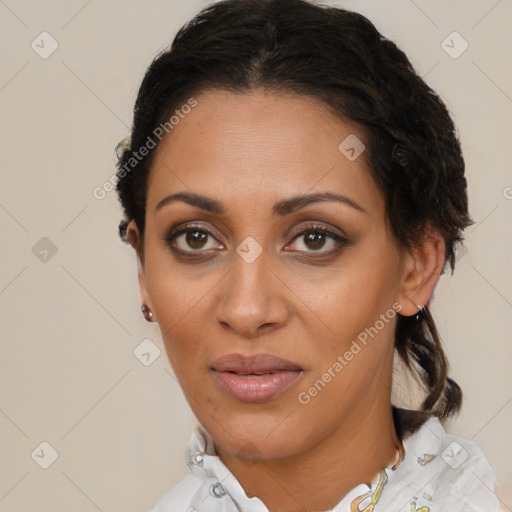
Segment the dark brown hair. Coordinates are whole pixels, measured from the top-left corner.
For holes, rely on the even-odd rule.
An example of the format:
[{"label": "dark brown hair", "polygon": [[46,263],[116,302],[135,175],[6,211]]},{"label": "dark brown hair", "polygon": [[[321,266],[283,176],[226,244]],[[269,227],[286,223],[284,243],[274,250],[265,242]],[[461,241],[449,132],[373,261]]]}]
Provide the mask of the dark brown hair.
[{"label": "dark brown hair", "polygon": [[[133,218],[140,232],[139,251],[143,262],[144,233],[147,185],[154,147],[143,159],[134,153],[155,138],[155,129],[168,121],[174,111],[205,90],[218,89],[241,93],[257,89],[297,94],[319,99],[342,119],[352,122],[364,131],[368,143],[366,155],[373,177],[385,198],[389,224],[395,237],[402,246],[410,248],[420,241],[427,228],[438,230],[444,239],[446,248],[445,263],[455,268],[455,244],[461,241],[463,229],[471,224],[467,207],[467,187],[460,145],[453,122],[442,100],[415,71],[404,53],[392,42],[380,34],[373,24],[362,15],[342,9],[314,4],[305,0],[224,0],[206,8],[180,30],[169,48],[158,55],[147,70],[137,96],[130,142],[119,151],[117,190],[125,216],[119,226],[120,237],[125,241],[127,225]],[[426,307],[418,319],[398,316],[395,340],[397,352],[410,370],[419,377],[427,393],[421,408],[444,420],[460,409],[462,400],[461,388],[447,376],[447,362],[433,318]]]}]

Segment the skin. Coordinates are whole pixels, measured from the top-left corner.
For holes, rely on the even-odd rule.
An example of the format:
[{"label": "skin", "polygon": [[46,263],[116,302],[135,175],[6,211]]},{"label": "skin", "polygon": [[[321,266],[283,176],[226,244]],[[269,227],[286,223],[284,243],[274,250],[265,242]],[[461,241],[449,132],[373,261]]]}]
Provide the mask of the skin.
[{"label": "skin", "polygon": [[[371,177],[364,155],[350,162],[337,148],[350,133],[365,141],[364,133],[335,116],[320,102],[311,98],[258,91],[242,94],[213,90],[197,96],[198,104],[159,145],[151,169],[148,187],[143,260],[138,250],[141,301],[150,307],[159,325],[170,363],[199,422],[213,437],[218,455],[250,496],[258,496],[272,512],[327,510],[335,506],[351,488],[361,483],[371,484],[381,469],[395,462],[399,443],[392,419],[391,394],[395,317],[305,406],[298,401],[298,393],[306,391],[349,349],[354,339],[397,302],[404,316],[412,315],[428,301],[442,269],[445,243],[437,233],[430,230],[412,251],[398,245],[387,224],[384,198]],[[230,353],[252,354],[269,353],[293,362],[304,370],[296,384],[274,399],[262,404],[241,403],[223,393],[215,383],[210,368],[213,360]],[[196,260],[177,255],[164,242],[172,228],[188,223],[211,229],[215,236],[191,248],[183,234],[173,242],[184,251],[210,253]],[[283,216],[273,215],[272,205],[291,196],[329,191],[349,198],[362,209],[334,201],[317,202]],[[196,192],[222,202],[226,215],[214,214],[182,202],[172,202],[155,212],[159,200],[178,192]],[[349,239],[339,252],[333,250],[340,245],[328,237],[316,247],[304,235],[292,236],[315,223]],[[261,256],[248,264],[235,250],[250,235],[263,249]],[[141,236],[133,220],[127,232],[133,248],[140,248]]]}]

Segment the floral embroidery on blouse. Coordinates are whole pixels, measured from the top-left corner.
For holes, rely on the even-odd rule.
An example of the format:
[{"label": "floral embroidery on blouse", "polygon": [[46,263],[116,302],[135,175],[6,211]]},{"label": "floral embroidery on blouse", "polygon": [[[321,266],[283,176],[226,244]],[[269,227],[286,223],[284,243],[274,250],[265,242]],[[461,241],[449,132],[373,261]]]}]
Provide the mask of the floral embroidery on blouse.
[{"label": "floral embroidery on blouse", "polygon": [[[351,504],[351,512],[373,512],[376,504],[378,501],[382,492],[383,487],[387,483],[388,479],[386,471],[382,470],[379,477],[379,481],[374,493],[370,491],[354,499]],[[372,500],[370,504],[362,510],[359,509],[359,504],[370,496],[372,496]]]},{"label": "floral embroidery on blouse", "polygon": [[[379,476],[379,482],[374,492],[370,491],[354,499],[351,504],[350,512],[373,512],[380,497],[383,489],[388,480],[387,474],[385,470],[382,470]],[[417,508],[418,497],[412,497],[410,512],[430,512],[430,507],[425,505],[420,508]],[[420,466],[424,466],[437,457],[437,454],[424,454],[423,456],[417,458],[417,462]],[[372,502],[363,509],[360,509],[359,506],[363,501],[372,496]],[[424,492],[423,499],[428,501],[432,501],[432,497],[428,494]],[[402,459],[403,454],[402,454],[399,462],[393,466],[393,470],[398,466]]]}]

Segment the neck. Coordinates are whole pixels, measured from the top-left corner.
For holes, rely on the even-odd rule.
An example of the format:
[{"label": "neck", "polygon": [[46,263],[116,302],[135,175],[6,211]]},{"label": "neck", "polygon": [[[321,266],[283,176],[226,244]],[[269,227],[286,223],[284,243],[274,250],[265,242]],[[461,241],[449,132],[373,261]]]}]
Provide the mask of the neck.
[{"label": "neck", "polygon": [[307,451],[284,459],[261,460],[251,468],[236,458],[219,452],[220,458],[240,483],[249,497],[256,496],[261,499],[270,512],[286,512],[323,511],[332,509],[347,493],[357,485],[363,483],[369,485],[383,469],[395,463],[402,447],[396,432],[390,402],[373,399],[370,404],[361,402],[334,432],[320,443]]}]

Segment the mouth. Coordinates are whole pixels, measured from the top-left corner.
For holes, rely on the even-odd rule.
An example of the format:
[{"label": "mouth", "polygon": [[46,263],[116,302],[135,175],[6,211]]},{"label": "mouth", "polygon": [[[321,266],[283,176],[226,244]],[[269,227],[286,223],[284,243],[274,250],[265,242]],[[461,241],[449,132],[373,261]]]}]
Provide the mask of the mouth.
[{"label": "mouth", "polygon": [[237,401],[248,403],[260,403],[272,400],[289,388],[302,376],[303,369],[292,362],[267,354],[260,354],[248,357],[238,354],[230,354],[214,361],[210,369],[213,373],[215,381],[221,391]]}]

